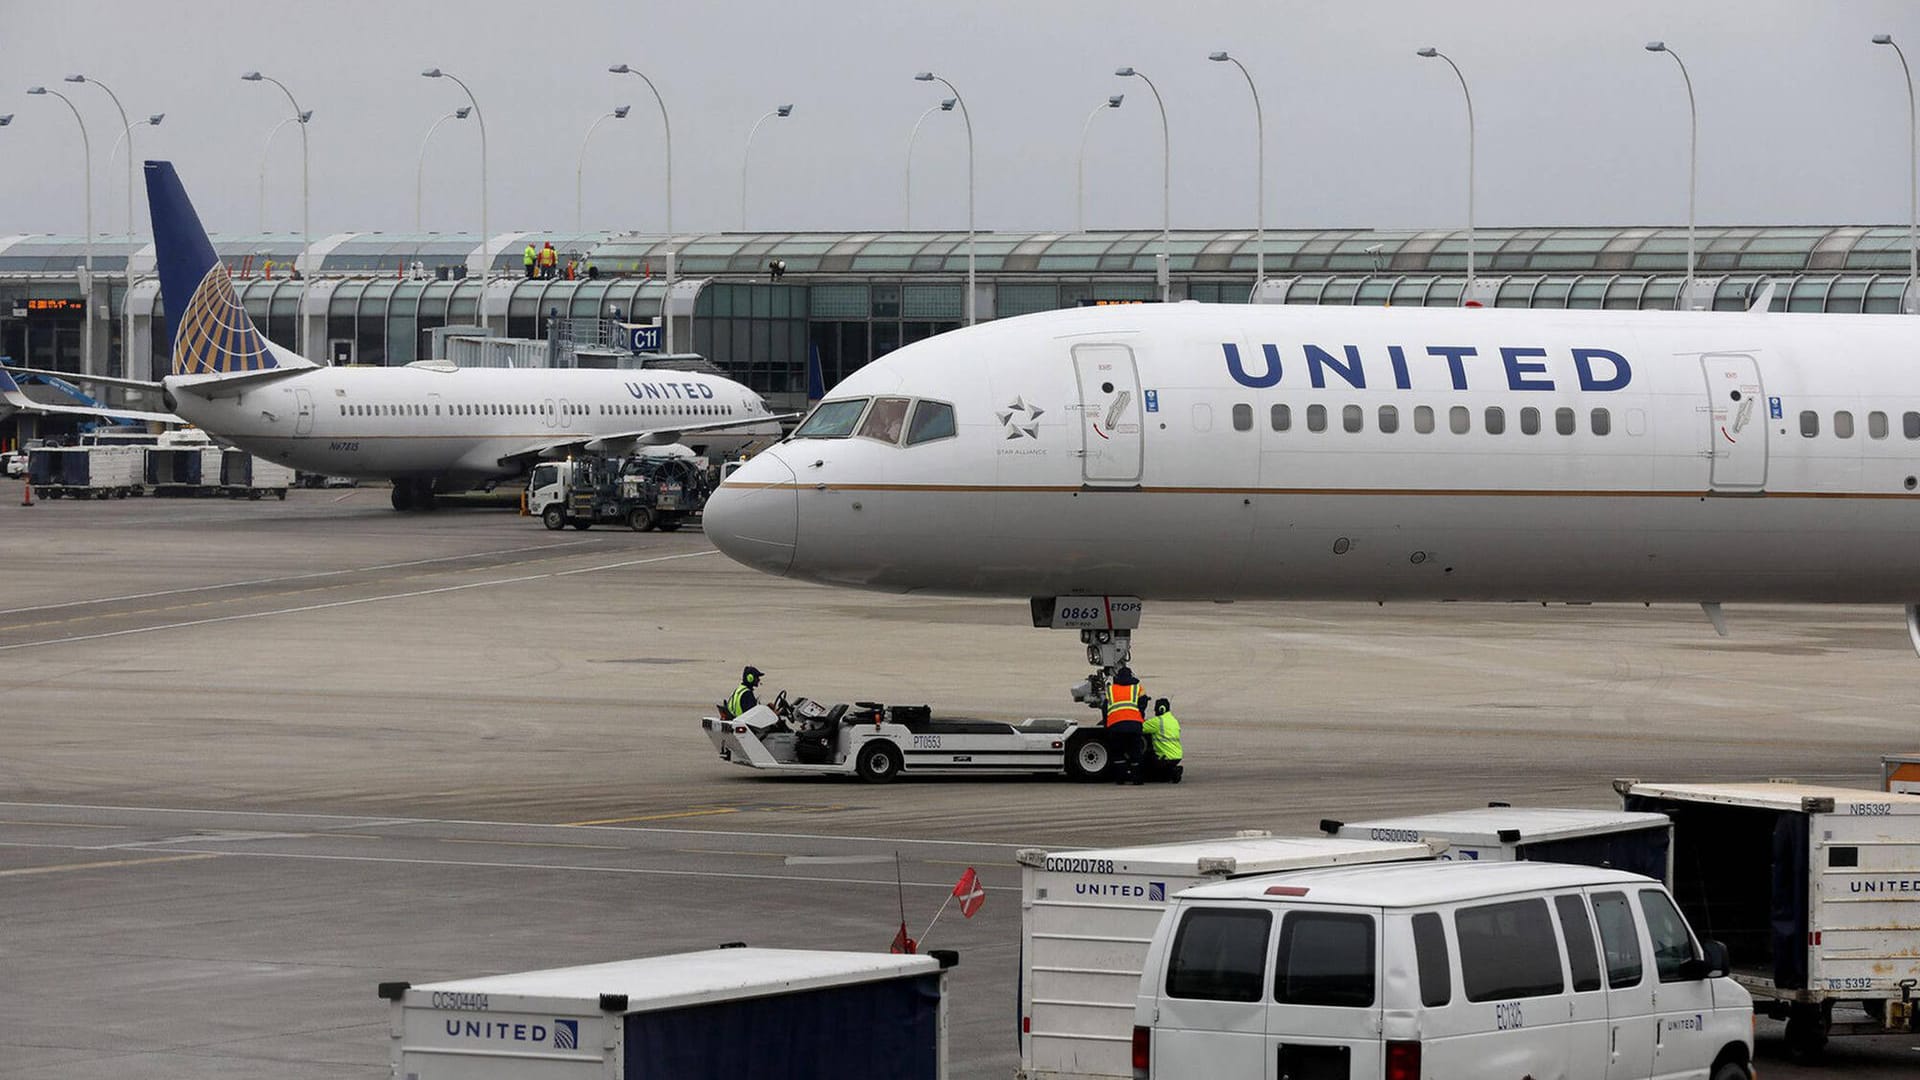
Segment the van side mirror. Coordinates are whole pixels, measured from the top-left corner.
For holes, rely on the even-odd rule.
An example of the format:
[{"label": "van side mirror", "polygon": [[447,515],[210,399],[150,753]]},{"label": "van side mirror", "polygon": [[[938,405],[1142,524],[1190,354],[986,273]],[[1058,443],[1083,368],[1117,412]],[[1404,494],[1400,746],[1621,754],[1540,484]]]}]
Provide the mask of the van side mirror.
[{"label": "van side mirror", "polygon": [[1730,973],[1731,968],[1728,950],[1722,942],[1710,939],[1702,944],[1703,957],[1689,961],[1681,974],[1688,980],[1698,980],[1725,977]]}]

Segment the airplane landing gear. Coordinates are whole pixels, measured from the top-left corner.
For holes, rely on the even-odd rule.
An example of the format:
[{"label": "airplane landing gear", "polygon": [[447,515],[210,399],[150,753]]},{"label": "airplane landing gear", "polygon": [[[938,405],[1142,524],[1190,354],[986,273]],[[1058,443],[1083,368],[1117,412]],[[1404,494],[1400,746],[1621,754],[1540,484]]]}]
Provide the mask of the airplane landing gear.
[{"label": "airplane landing gear", "polygon": [[421,479],[397,478],[393,482],[393,486],[390,498],[393,510],[405,512],[411,510],[430,511],[435,508],[436,499],[433,479]]}]

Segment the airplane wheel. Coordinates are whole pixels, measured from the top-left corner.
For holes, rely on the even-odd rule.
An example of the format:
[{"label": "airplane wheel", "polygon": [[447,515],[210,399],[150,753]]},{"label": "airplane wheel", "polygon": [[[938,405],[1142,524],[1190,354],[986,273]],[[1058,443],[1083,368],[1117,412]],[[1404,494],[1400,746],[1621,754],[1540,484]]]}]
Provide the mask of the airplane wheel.
[{"label": "airplane wheel", "polygon": [[1065,764],[1067,773],[1072,779],[1083,782],[1095,782],[1105,779],[1110,773],[1113,763],[1113,756],[1100,731],[1086,730],[1078,733],[1067,741]]},{"label": "airplane wheel", "polygon": [[636,507],[629,513],[628,524],[633,531],[640,532],[652,531],[656,524],[654,516],[650,509],[643,507]]},{"label": "airplane wheel", "polygon": [[891,742],[884,740],[874,740],[863,745],[858,752],[859,756],[856,763],[856,771],[863,781],[877,784],[886,783],[896,778],[902,767],[902,754]]},{"label": "airplane wheel", "polygon": [[413,508],[413,488],[410,482],[404,481],[395,481],[390,494],[390,502],[393,510],[405,512]]},{"label": "airplane wheel", "polygon": [[558,504],[547,507],[542,516],[542,521],[546,528],[552,531],[558,531],[564,528],[566,524],[566,518],[563,510]]}]

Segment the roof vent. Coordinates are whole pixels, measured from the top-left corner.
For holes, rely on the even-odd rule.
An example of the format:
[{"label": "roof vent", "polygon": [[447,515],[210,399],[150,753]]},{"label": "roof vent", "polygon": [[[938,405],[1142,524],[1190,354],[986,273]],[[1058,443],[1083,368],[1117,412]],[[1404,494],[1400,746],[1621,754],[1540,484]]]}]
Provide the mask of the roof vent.
[{"label": "roof vent", "polygon": [[1305,897],[1309,891],[1309,887],[1284,885],[1268,886],[1264,891],[1268,896]]}]

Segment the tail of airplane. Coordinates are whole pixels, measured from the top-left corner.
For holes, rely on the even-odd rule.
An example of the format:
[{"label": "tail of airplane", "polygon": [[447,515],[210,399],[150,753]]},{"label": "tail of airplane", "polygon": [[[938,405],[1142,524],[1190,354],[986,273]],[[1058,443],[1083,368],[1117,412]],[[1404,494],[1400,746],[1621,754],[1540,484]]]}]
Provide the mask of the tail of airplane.
[{"label": "tail of airplane", "polygon": [[821,353],[818,344],[810,344],[809,349],[807,367],[807,399],[809,406],[825,398],[826,390],[824,383]]},{"label": "tail of airplane", "polygon": [[233,290],[228,271],[217,255],[170,161],[147,161],[145,171],[161,287],[171,335],[172,376],[228,376],[282,369],[299,369],[315,366],[299,357],[274,351],[252,322]]}]

